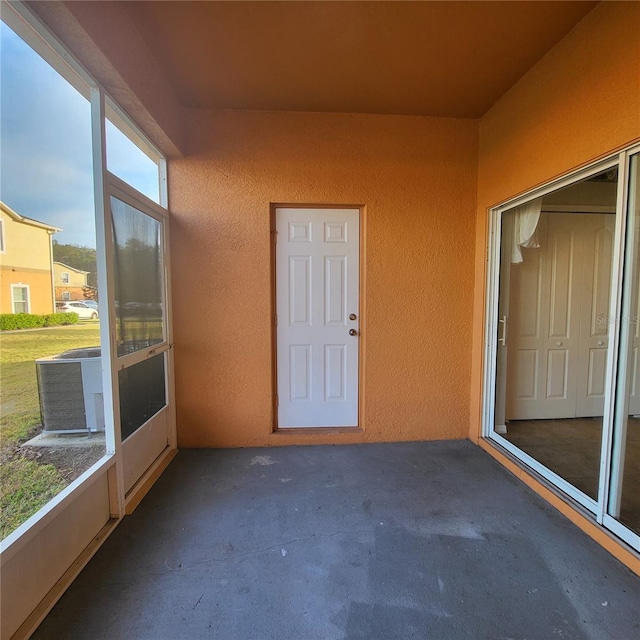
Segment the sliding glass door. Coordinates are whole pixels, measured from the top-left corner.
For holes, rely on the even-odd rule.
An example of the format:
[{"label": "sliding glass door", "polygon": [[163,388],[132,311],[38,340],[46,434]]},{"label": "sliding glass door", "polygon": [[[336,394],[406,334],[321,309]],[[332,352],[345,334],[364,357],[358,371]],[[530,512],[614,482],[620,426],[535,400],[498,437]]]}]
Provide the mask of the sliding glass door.
[{"label": "sliding glass door", "polygon": [[639,305],[640,215],[637,195],[638,157],[624,154],[540,190],[492,212],[487,339],[484,433],[589,510],[601,522],[612,520],[628,541],[640,532],[640,348]]}]

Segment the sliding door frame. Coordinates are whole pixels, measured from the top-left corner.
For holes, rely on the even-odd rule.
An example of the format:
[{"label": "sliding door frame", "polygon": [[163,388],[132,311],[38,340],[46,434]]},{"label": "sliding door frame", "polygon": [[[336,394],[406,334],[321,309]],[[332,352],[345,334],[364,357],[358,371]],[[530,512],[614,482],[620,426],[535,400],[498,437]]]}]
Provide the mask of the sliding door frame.
[{"label": "sliding door frame", "polygon": [[[499,204],[488,211],[488,254],[485,287],[486,295],[484,345],[482,413],[482,437],[491,440],[579,505],[591,512],[596,522],[604,526],[633,547],[640,550],[640,537],[609,515],[607,509],[612,480],[611,463],[615,424],[616,393],[622,394],[625,390],[618,390],[618,357],[620,342],[620,325],[627,225],[629,216],[628,207],[629,157],[640,151],[640,145],[635,145],[591,164]],[[502,226],[503,214],[507,211],[616,166],[618,170],[615,229],[612,259],[612,275],[608,317],[616,320],[610,326],[610,339],[606,363],[605,397],[600,458],[598,500],[591,498],[509,441],[495,430],[498,345],[500,277]]]}]

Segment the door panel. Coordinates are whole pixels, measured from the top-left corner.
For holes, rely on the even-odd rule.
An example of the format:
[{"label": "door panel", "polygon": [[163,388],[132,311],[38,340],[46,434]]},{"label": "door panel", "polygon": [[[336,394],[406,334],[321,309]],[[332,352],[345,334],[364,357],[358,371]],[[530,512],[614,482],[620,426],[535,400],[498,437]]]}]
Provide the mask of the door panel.
[{"label": "door panel", "polygon": [[346,398],[346,389],[345,385],[346,371],[346,350],[344,345],[325,345],[325,401],[334,400],[344,401]]},{"label": "door panel", "polygon": [[608,317],[614,225],[615,217],[611,215],[591,215],[581,215],[583,251],[583,263],[581,323],[581,332],[578,356],[578,377],[576,403],[576,417],[602,416],[604,409],[604,399],[609,322]]},{"label": "door panel", "polygon": [[110,196],[112,231],[114,254],[114,297],[119,404],[125,491],[129,491],[169,444],[171,407],[169,406],[168,381],[169,374],[167,352],[170,347],[167,341],[167,286],[165,216],[123,193]]},{"label": "door panel", "polygon": [[[277,319],[276,342],[277,392],[278,403],[277,420],[279,428],[294,427],[335,427],[358,426],[358,385],[359,243],[359,209],[305,209],[277,208],[276,213],[276,303]],[[355,330],[357,335],[350,335],[349,330]],[[350,320],[350,314],[355,314],[355,320]]]},{"label": "door panel", "polygon": [[310,264],[311,258],[308,256],[291,256],[289,259],[289,317],[291,326],[310,326],[311,316],[311,275]]},{"label": "door panel", "polygon": [[126,450],[126,455],[123,456],[123,469],[125,488],[125,493],[129,492],[141,476],[153,463],[168,445],[167,434],[169,427],[169,409],[165,406],[162,410],[131,435],[123,446]]},{"label": "door panel", "polygon": [[576,256],[575,231],[563,229],[562,221],[554,217],[549,222],[549,229],[548,240],[551,248],[550,265],[551,286],[546,289],[548,296],[545,300],[550,306],[550,324],[548,337],[553,338],[568,339],[572,333],[570,327],[573,311],[571,304],[575,288]]},{"label": "door panel", "polygon": [[567,386],[568,384],[569,355],[567,349],[552,349],[547,351],[547,370],[546,381],[547,385],[546,390],[546,399],[565,400],[568,398]]},{"label": "door panel", "polygon": [[524,262],[511,266],[510,335],[508,359],[509,378],[517,382],[507,385],[507,419],[565,418],[575,416],[575,400],[576,378],[572,373],[575,369],[580,330],[580,317],[573,307],[579,285],[581,253],[572,216],[541,214],[538,230],[541,248],[523,250]]},{"label": "door panel", "polygon": [[344,326],[345,313],[346,307],[346,256],[325,256],[325,326]]},{"label": "door panel", "polygon": [[508,354],[508,368],[514,382],[507,384],[507,419],[552,419],[599,416],[603,414],[608,330],[608,310],[610,287],[614,216],[603,214],[543,214],[538,225],[540,248],[524,250],[525,261],[510,267],[511,292],[509,310],[510,347]]},{"label": "door panel", "polygon": [[311,345],[290,345],[290,395],[291,401],[311,399]]}]

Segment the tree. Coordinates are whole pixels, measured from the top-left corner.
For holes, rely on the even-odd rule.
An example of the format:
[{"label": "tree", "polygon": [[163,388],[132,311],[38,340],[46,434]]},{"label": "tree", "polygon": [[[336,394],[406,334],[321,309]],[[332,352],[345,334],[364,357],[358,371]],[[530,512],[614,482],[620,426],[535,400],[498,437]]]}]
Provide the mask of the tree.
[{"label": "tree", "polygon": [[87,285],[94,288],[97,287],[97,273],[96,250],[95,248],[70,244],[61,244],[55,240],[53,242],[53,258],[55,262],[60,262],[76,269],[88,272],[87,281]]}]

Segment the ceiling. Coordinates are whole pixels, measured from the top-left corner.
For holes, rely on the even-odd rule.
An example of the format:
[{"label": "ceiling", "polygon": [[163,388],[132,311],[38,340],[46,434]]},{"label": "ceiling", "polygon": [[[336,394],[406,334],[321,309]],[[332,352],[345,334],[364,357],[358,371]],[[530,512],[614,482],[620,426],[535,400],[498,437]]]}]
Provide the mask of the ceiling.
[{"label": "ceiling", "polygon": [[305,2],[142,2],[134,1],[120,4],[162,67],[183,105],[206,108],[397,114],[477,118],[483,115],[512,85],[598,3],[572,1],[488,2]]}]

